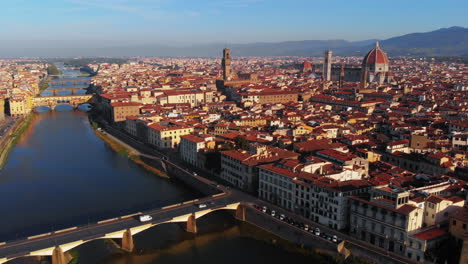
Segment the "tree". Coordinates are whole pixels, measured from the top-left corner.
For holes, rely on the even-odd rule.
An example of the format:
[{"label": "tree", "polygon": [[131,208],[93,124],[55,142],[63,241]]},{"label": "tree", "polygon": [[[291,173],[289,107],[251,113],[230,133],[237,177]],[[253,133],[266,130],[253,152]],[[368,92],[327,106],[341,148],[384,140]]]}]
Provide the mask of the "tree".
[{"label": "tree", "polygon": [[244,138],[246,137],[238,136],[234,139],[234,141],[237,149],[238,148],[244,150],[249,150],[249,147],[250,143]]},{"label": "tree", "polygon": [[48,75],[60,75],[61,73],[60,69],[59,71],[58,68],[53,64],[49,66],[48,65],[47,71]]}]

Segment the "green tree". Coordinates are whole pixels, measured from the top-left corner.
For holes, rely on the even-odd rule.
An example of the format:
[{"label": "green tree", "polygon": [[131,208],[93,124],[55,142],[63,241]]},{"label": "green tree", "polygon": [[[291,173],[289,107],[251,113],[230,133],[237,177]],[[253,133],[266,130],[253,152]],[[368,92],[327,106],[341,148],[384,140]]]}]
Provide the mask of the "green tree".
[{"label": "green tree", "polygon": [[47,69],[47,70],[48,75],[60,75],[61,73],[60,69],[59,71],[58,68],[53,64],[51,65],[49,65]]},{"label": "green tree", "polygon": [[249,143],[246,139],[246,138],[241,136],[237,136],[234,140],[236,147],[243,150],[249,150]]}]

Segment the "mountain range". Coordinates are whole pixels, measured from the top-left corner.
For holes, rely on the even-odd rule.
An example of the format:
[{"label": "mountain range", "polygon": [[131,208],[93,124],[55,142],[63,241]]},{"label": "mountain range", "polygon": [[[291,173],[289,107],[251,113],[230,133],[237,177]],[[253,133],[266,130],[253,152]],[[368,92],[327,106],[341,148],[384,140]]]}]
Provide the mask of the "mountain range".
[{"label": "mountain range", "polygon": [[[90,45],[67,45],[67,42],[63,42],[58,46],[54,46],[53,42],[49,45],[31,47],[26,45],[34,45],[34,43],[26,42],[7,46],[0,44],[0,57],[18,57],[22,56],[35,57],[59,57],[82,56],[111,56],[115,57],[136,56],[158,56],[173,57],[177,56],[196,57],[219,57],[223,48],[227,47],[232,49],[233,56],[322,56],[324,50],[329,49],[333,50],[334,55],[345,56],[363,56],[373,47],[376,39],[360,41],[332,40],[315,40],[291,41],[268,43],[264,42],[245,44],[232,44],[227,46],[223,44],[203,44],[187,46],[147,45],[108,46],[104,47],[97,43]],[[394,37],[380,41],[380,46],[391,56],[468,56],[468,28],[460,27],[451,27],[423,33],[415,33]]]}]

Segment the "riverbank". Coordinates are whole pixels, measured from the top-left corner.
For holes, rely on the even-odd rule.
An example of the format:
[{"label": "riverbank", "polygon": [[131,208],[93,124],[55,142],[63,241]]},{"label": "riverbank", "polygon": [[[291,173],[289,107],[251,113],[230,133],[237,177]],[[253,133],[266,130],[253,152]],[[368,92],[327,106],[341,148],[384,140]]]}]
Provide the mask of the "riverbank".
[{"label": "riverbank", "polygon": [[8,155],[19,140],[21,136],[33,121],[33,113],[32,113],[23,118],[17,121],[15,125],[11,128],[9,134],[5,135],[0,144],[0,169],[2,169],[6,162]]},{"label": "riverbank", "polygon": [[171,178],[167,174],[162,171],[155,168],[147,164],[141,160],[139,151],[126,144],[122,142],[118,139],[104,132],[97,130],[99,129],[94,129],[94,133],[101,139],[111,148],[116,152],[121,155],[126,157],[148,171],[160,177],[165,178]]}]

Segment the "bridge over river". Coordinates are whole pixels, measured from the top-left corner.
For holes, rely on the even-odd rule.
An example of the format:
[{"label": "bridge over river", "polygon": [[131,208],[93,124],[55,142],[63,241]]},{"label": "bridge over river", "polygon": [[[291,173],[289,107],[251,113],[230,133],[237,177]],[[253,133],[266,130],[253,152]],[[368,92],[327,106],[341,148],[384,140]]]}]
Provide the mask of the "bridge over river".
[{"label": "bridge over river", "polygon": [[[179,180],[195,188],[207,196],[203,198],[180,203],[110,219],[102,220],[92,224],[72,227],[48,233],[31,236],[13,241],[0,242],[0,264],[16,258],[30,256],[52,256],[52,264],[64,264],[68,262],[68,257],[65,252],[80,245],[97,239],[116,238],[122,239],[122,250],[132,251],[134,246],[132,236],[155,226],[168,223],[186,223],[186,232],[197,233],[196,219],[218,210],[235,210],[236,219],[245,221],[245,207],[241,202],[240,196],[221,186],[217,187],[214,183],[207,179],[194,174],[167,160],[163,160],[159,157],[141,154],[142,157],[151,159],[160,162],[165,171]],[[153,220],[146,222],[141,222],[136,218],[140,215],[151,215]],[[207,206],[200,208],[201,202]]]},{"label": "bridge over river", "polygon": [[56,106],[66,104],[70,105],[74,107],[78,107],[79,105],[87,103],[91,103],[93,98],[93,95],[89,94],[84,94],[86,95],[73,95],[51,96],[43,96],[35,97],[33,102],[33,106],[35,107],[42,106],[46,106],[50,108],[50,109],[54,109]]}]

